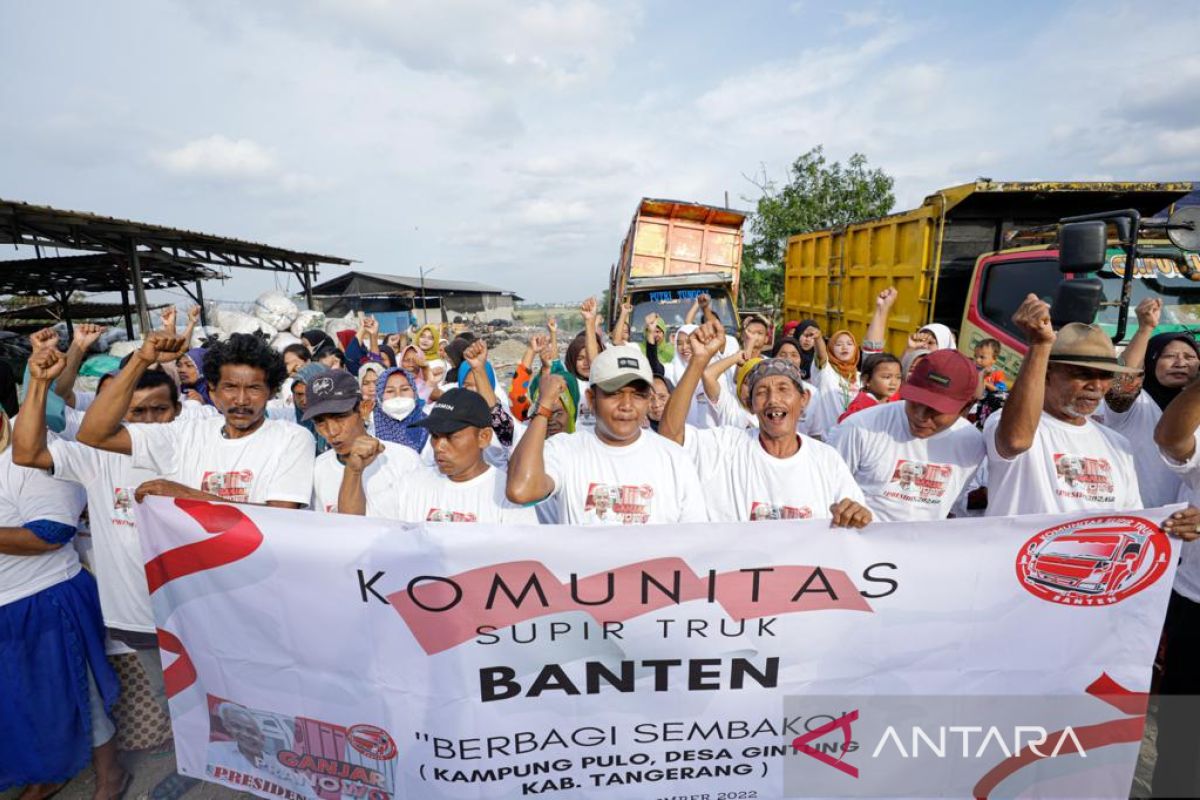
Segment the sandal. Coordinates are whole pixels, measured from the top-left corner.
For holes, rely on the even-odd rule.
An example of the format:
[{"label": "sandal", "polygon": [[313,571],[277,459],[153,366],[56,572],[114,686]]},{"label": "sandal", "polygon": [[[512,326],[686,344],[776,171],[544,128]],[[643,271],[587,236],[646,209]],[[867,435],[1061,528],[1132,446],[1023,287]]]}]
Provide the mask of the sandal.
[{"label": "sandal", "polygon": [[156,785],[149,794],[149,800],[177,800],[202,781],[200,779],[184,776],[175,771]]}]

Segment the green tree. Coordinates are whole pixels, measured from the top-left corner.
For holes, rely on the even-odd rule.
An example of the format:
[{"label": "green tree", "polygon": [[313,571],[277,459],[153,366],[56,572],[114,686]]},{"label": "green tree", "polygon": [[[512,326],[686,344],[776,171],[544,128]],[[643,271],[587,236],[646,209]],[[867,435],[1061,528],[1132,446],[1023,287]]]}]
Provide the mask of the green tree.
[{"label": "green tree", "polygon": [[781,305],[784,282],[784,265],[788,236],[820,229],[843,226],[889,213],[895,202],[893,193],[894,179],[880,169],[867,169],[867,157],[855,152],[844,165],[839,162],[828,162],[820,145],[795,159],[790,167],[787,184],[779,186],[764,173],[758,178],[749,178],[760,191],[750,222],[750,239],[744,246],[741,285],[741,304],[746,307],[765,306],[776,308]]}]

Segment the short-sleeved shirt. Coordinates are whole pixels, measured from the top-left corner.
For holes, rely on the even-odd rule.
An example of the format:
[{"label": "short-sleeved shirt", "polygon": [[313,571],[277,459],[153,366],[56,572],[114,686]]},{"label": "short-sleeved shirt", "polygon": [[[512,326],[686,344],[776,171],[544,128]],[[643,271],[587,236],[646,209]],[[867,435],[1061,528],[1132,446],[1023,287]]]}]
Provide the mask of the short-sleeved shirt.
[{"label": "short-sleeved shirt", "polygon": [[134,467],[130,456],[103,451],[74,442],[53,439],[48,446],[53,462],[53,477],[80,485],[86,491],[91,537],[93,545],[92,564],[96,572],[102,612],[106,627],[152,635],[156,629],[147,588],[143,557],[134,510],[136,487],[159,476],[155,472]]},{"label": "short-sleeved shirt", "polygon": [[396,519],[408,522],[442,522],[538,524],[538,517],[534,508],[513,503],[506,498],[506,474],[489,465],[485,472],[467,481],[454,482],[436,469],[423,468],[411,476],[405,491],[399,499]]},{"label": "short-sleeved shirt", "polygon": [[224,417],[206,417],[161,424],[125,424],[131,438],[133,466],[154,471],[161,477],[233,502],[265,503],[269,501],[291,502],[307,505],[312,498],[315,445],[312,435],[304,428],[293,423],[267,419],[252,434],[236,439],[225,439],[222,434]]},{"label": "short-sleeved shirt", "polygon": [[767,453],[760,442],[758,432],[728,427],[698,430],[689,426],[685,432],[684,445],[699,472],[710,519],[714,521],[755,521],[785,519],[826,519],[831,517],[830,507],[846,498],[865,504],[862,493],[839,454],[832,447],[802,434],[797,434],[801,447],[789,458],[777,458]]},{"label": "short-sleeved shirt", "polygon": [[[10,448],[0,454],[0,527],[22,527],[33,521],[43,520],[77,527],[86,500],[85,494],[79,486],[52,478],[44,472],[14,465]],[[81,568],[79,558],[74,547],[69,543],[54,550],[36,555],[21,556],[0,554],[0,607],[27,597],[76,576]]]},{"label": "short-sleeved shirt", "polygon": [[1141,391],[1128,411],[1116,412],[1104,402],[1095,417],[1097,422],[1123,435],[1130,442],[1144,508],[1153,508],[1175,503],[1179,498],[1183,483],[1181,479],[1164,461],[1154,440],[1154,431],[1162,415],[1162,411],[1148,393]]},{"label": "short-sleeved shirt", "polygon": [[[1179,563],[1173,588],[1177,592],[1196,603],[1200,603],[1200,540],[1179,543],[1181,559]],[[1181,479],[1183,486],[1180,496],[1192,505],[1200,505],[1200,430],[1194,434],[1195,450],[1189,461],[1179,463],[1163,453],[1160,459],[1172,473]]]},{"label": "short-sleeved shirt", "polygon": [[883,521],[933,520],[946,518],[963,489],[982,464],[986,453],[982,435],[971,424],[960,418],[949,428],[923,440],[912,435],[905,410],[905,403],[901,401],[874,406],[852,415],[830,432],[830,443],[841,454],[876,518]]},{"label": "short-sleeved shirt", "polygon": [[987,450],[989,483],[987,516],[1003,516],[1077,511],[1108,512],[1142,508],[1140,490],[1129,441],[1117,432],[1087,419],[1082,425],[1068,424],[1042,411],[1032,446],[1012,459],[1001,457],[995,448],[998,426],[1003,414],[1002,410],[990,416],[985,424],[984,437]]},{"label": "short-sleeved shirt", "polygon": [[[402,444],[384,441],[384,451],[373,460],[362,475],[363,489],[366,500],[366,515],[398,519],[398,505],[401,494],[410,491],[409,480],[424,468],[420,457],[413,449]],[[336,514],[340,488],[345,470],[335,451],[329,450],[317,457],[314,466],[312,509]]]},{"label": "short-sleeved shirt", "polygon": [[591,432],[578,430],[573,434],[557,435],[545,442],[544,461],[546,472],[555,484],[555,491],[546,501],[558,504],[558,518],[563,524],[588,525],[662,524],[708,520],[697,472],[690,458],[681,446],[649,431],[642,431],[636,441],[624,446],[607,445]]}]

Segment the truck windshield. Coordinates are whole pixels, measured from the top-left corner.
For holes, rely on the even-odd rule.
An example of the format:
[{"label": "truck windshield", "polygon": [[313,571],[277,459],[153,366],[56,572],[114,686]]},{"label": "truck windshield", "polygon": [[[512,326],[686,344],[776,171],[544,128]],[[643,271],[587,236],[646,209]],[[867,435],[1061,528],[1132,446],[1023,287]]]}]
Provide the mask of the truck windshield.
[{"label": "truck windshield", "polygon": [[[1135,277],[1132,286],[1132,295],[1127,326],[1127,339],[1136,331],[1137,324],[1134,310],[1139,302],[1148,297],[1157,297],[1163,302],[1163,309],[1158,332],[1200,328],[1200,285],[1186,278],[1178,277],[1171,278],[1159,277],[1143,278]],[[1096,323],[1112,334],[1116,329],[1123,278],[1105,269],[1097,275],[1104,283],[1106,299],[1113,305],[1105,305],[1098,314]]]},{"label": "truck windshield", "polygon": [[[645,320],[647,315],[655,313],[665,321],[671,334],[684,323],[687,313],[699,295],[706,292],[699,289],[666,289],[653,291],[639,292],[633,295],[633,317],[630,322],[632,338],[640,342],[644,337]],[[724,324],[730,334],[735,335],[737,331],[733,308],[728,295],[714,292],[711,296],[711,308]],[[693,321],[698,323],[702,321],[699,311]]]},{"label": "truck windshield", "polygon": [[1073,540],[1062,538],[1048,544],[1043,551],[1043,555],[1076,558],[1108,559],[1113,556],[1120,541],[1119,539],[1097,541]]}]

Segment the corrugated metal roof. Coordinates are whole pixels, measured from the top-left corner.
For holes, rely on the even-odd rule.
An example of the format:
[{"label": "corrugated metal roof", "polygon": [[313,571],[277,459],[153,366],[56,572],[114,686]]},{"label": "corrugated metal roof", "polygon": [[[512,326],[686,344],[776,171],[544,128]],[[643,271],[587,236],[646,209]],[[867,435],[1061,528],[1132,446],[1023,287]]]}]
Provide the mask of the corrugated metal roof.
[{"label": "corrugated metal roof", "polygon": [[[355,275],[394,285],[400,288],[420,291],[422,284],[420,277],[360,271],[356,270],[324,282],[313,287],[313,294],[322,294],[323,290],[340,281],[347,281]],[[425,292],[462,292],[508,294],[515,294],[514,291],[476,282],[464,281],[442,280],[426,277],[424,283]]]}]

